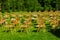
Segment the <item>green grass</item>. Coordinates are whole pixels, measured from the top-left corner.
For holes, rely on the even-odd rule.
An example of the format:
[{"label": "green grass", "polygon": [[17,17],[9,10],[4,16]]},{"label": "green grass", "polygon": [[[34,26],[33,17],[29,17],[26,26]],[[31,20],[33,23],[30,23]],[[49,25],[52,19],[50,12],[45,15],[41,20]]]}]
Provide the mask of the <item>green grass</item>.
[{"label": "green grass", "polygon": [[12,31],[14,32],[3,32],[3,30],[1,26],[0,29],[0,40],[60,40],[60,38],[57,37],[49,32],[44,32],[46,33],[42,32],[42,30],[39,31],[41,32],[31,32],[31,31],[27,33],[25,32],[20,32],[14,31],[16,32]]}]

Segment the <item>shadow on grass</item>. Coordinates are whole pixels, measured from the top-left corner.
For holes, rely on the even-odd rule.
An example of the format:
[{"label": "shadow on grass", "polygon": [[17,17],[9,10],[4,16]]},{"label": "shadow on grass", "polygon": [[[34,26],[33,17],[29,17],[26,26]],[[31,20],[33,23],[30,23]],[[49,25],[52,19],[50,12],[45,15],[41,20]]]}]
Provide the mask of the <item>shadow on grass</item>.
[{"label": "shadow on grass", "polygon": [[[37,32],[37,30],[32,30],[32,32]],[[16,31],[19,32],[21,32],[21,30]],[[23,33],[25,30],[22,30]]]},{"label": "shadow on grass", "polygon": [[37,32],[37,30],[33,30],[32,32]]},{"label": "shadow on grass", "polygon": [[5,30],[2,32],[10,32],[10,30]]},{"label": "shadow on grass", "polygon": [[52,30],[48,31],[57,37],[60,38],[60,29],[55,29],[57,30],[51,29]]},{"label": "shadow on grass", "polygon": [[[16,31],[19,32],[21,32],[21,30]],[[25,30],[22,30],[23,33]]]}]

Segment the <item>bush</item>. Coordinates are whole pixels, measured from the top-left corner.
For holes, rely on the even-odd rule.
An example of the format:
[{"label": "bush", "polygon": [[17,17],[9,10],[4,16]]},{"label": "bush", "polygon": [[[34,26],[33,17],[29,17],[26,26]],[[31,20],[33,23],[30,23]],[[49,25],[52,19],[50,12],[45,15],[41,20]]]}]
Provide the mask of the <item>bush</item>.
[{"label": "bush", "polygon": [[6,12],[14,11],[12,12],[19,11],[38,11],[51,10],[57,10],[59,4],[57,0],[0,0],[0,1],[2,8],[2,12],[8,11]]}]

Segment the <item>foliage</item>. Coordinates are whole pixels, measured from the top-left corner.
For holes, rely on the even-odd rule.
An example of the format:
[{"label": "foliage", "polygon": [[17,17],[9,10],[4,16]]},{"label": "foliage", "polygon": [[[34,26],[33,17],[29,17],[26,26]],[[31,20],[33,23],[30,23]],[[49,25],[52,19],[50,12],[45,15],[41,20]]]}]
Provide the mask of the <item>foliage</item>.
[{"label": "foliage", "polygon": [[59,5],[59,1],[57,0],[0,0],[1,5],[2,9],[2,12],[8,11],[6,12],[15,11],[35,11],[48,10],[57,10],[58,7],[57,6]]}]

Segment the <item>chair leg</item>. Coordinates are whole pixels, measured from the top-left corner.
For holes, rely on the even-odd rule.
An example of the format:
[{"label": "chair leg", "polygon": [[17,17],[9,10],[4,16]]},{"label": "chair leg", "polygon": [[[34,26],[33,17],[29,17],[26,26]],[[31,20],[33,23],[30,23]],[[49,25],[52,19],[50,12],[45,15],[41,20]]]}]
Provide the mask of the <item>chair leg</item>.
[{"label": "chair leg", "polygon": [[13,30],[11,27],[10,29],[11,33]]},{"label": "chair leg", "polygon": [[46,32],[46,27],[43,27],[43,32]]},{"label": "chair leg", "polygon": [[40,28],[37,28],[37,32],[39,32]]},{"label": "chair leg", "polygon": [[27,34],[28,32],[28,30],[26,29]]},{"label": "chair leg", "polygon": [[21,29],[21,32],[23,32],[23,29]]}]

